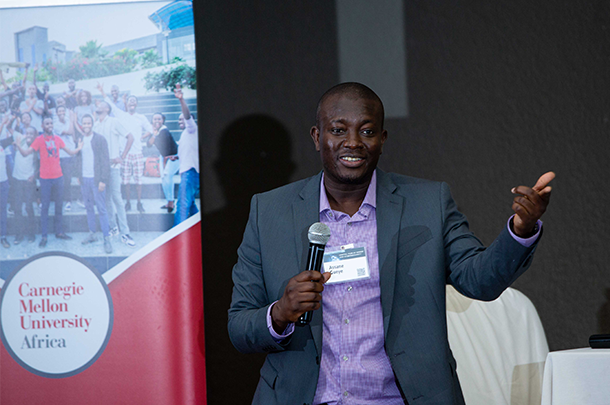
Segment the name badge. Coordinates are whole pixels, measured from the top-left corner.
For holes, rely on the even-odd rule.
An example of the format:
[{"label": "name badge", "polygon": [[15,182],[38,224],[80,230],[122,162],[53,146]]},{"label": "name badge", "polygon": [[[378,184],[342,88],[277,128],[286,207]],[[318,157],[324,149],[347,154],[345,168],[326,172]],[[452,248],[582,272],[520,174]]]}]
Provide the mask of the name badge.
[{"label": "name badge", "polygon": [[354,245],[348,245],[337,251],[329,252],[325,252],[323,262],[324,272],[330,272],[332,275],[327,284],[341,283],[370,278],[370,274],[365,247],[350,247]]}]

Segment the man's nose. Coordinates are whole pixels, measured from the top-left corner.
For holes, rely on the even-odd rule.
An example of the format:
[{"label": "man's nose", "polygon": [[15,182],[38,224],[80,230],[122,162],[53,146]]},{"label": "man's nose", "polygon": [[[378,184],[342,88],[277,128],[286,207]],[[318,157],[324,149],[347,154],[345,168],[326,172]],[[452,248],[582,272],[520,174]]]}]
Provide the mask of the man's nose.
[{"label": "man's nose", "polygon": [[363,143],[362,144],[362,139],[358,131],[354,130],[349,130],[347,133],[344,143],[344,147],[354,149],[362,147]]}]

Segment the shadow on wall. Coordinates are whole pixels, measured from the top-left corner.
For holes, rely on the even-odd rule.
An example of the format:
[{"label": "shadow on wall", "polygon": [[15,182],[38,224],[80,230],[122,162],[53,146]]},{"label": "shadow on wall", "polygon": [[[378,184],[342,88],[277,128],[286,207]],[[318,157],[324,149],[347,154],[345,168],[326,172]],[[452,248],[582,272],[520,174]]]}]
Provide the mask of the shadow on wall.
[{"label": "shadow on wall", "polygon": [[610,288],[606,288],[605,293],[606,298],[606,302],[602,306],[598,312],[598,333],[603,333],[607,334],[610,333]]},{"label": "shadow on wall", "polygon": [[290,134],[279,121],[267,115],[249,115],[234,121],[221,134],[219,149],[219,158],[213,164],[225,197],[226,206],[204,216],[204,284],[206,343],[206,367],[208,375],[214,375],[214,383],[207,387],[208,403],[224,403],[230,397],[232,403],[250,403],[255,390],[259,374],[265,355],[244,355],[237,352],[230,342],[227,331],[227,311],[230,305],[232,289],[231,270],[237,260],[237,252],[248,217],[250,202],[253,195],[287,184],[296,167],[292,160],[292,147]]}]

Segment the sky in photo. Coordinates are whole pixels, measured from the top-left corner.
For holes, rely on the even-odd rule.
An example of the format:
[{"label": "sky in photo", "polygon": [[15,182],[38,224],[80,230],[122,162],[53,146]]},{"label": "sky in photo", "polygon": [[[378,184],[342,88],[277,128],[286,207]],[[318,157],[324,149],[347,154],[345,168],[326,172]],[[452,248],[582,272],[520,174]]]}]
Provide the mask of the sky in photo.
[{"label": "sky in photo", "polygon": [[149,15],[171,1],[156,1],[121,3],[117,4],[44,7],[1,8],[7,6],[8,1],[0,0],[0,62],[16,62],[14,44],[14,33],[36,26],[48,28],[48,41],[57,41],[65,45],[68,51],[76,51],[89,40],[97,40],[98,44],[109,45],[153,34],[160,33],[159,29],[148,19]]}]

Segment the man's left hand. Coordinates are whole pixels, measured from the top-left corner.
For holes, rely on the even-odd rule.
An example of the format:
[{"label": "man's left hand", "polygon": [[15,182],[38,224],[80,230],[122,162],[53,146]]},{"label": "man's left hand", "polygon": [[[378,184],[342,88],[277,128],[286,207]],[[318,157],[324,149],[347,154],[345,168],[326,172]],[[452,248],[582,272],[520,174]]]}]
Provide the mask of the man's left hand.
[{"label": "man's left hand", "polygon": [[513,230],[516,235],[523,238],[531,237],[534,233],[534,228],[537,222],[544,213],[549,203],[552,187],[547,185],[555,178],[555,172],[547,172],[541,176],[532,188],[525,186],[519,186],[512,189],[511,192],[518,195],[514,198],[512,208],[516,215],[513,217]]}]

